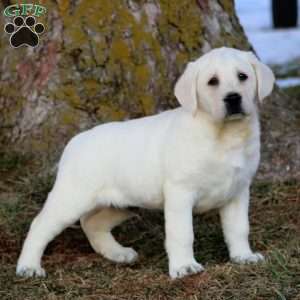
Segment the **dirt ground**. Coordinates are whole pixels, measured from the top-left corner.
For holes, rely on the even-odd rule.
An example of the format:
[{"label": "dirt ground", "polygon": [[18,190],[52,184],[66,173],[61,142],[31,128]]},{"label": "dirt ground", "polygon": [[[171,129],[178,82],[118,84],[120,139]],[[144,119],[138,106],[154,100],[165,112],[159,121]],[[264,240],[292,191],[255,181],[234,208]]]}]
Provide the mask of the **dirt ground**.
[{"label": "dirt ground", "polygon": [[3,157],[1,165],[0,222],[0,299],[52,299],[171,299],[300,299],[300,183],[295,180],[280,183],[276,182],[255,182],[252,191],[251,218],[251,243],[254,248],[262,252],[267,258],[266,262],[258,265],[236,265],[229,262],[217,214],[213,212],[194,218],[196,239],[195,246],[196,258],[207,268],[203,273],[172,282],[167,275],[167,260],[163,245],[164,236],[163,217],[161,212],[140,211],[142,218],[132,219],[115,230],[114,234],[121,243],[134,247],[140,254],[138,262],[131,266],[114,264],[93,252],[79,226],[75,226],[68,229],[51,243],[47,250],[43,263],[49,275],[44,279],[24,279],[15,276],[15,266],[21,245],[33,217],[41,207],[54,178],[48,176],[32,177],[26,173],[26,167],[16,173],[20,165],[27,165],[22,159]]}]

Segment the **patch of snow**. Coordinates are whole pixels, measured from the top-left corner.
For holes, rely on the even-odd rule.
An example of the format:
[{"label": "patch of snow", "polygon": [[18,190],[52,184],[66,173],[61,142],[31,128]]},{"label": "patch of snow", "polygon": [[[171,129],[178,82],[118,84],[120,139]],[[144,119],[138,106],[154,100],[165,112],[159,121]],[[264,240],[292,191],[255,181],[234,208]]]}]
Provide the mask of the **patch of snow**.
[{"label": "patch of snow", "polygon": [[241,23],[246,31],[258,31],[266,28],[271,29],[272,25],[271,12],[271,0],[235,0],[235,7],[236,11]]},{"label": "patch of snow", "polygon": [[275,30],[267,32],[263,32],[249,33],[247,34],[250,41],[254,47],[258,55],[262,61],[268,64],[283,64],[300,57],[300,29],[290,29],[288,30]]},{"label": "patch of snow", "polygon": [[275,82],[277,83],[279,87],[284,88],[296,86],[300,85],[300,78],[298,77],[288,77],[290,78],[279,79]]},{"label": "patch of snow", "polygon": [[[242,25],[250,42],[253,46],[262,61],[269,64],[282,64],[294,59],[300,57],[300,29],[299,27],[291,29],[274,29],[272,23],[271,0],[236,0],[235,3],[236,11]],[[300,18],[300,11],[299,12],[299,20]],[[300,8],[300,2],[298,6]]]}]

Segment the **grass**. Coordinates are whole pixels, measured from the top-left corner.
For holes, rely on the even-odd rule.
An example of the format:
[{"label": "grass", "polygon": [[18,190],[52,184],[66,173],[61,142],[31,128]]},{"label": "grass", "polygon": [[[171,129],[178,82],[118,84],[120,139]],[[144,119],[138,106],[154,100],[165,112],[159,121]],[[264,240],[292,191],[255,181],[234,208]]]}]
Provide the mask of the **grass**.
[{"label": "grass", "polygon": [[300,183],[296,181],[279,182],[256,182],[252,188],[251,219],[251,243],[254,248],[262,252],[267,258],[266,262],[258,265],[237,265],[229,262],[217,214],[212,212],[194,218],[196,240],[195,245],[195,253],[197,260],[204,264],[206,271],[200,274],[173,281],[167,276],[167,260],[163,245],[164,237],[163,215],[159,212],[140,211],[142,218],[133,219],[114,230],[114,234],[122,244],[132,246],[140,253],[138,263],[130,266],[114,264],[93,252],[79,226],[69,228],[53,241],[47,249],[43,263],[49,275],[44,279],[24,279],[15,276],[15,265],[23,241],[32,219],[41,207],[53,181],[53,177],[48,174],[37,176],[29,175],[27,166],[31,166],[30,158],[6,157],[1,155],[0,164],[0,175],[3,179],[0,188],[0,259],[1,263],[0,280],[0,299],[24,299],[101,299],[106,300],[121,299],[187,299],[200,300],[213,299],[217,300],[230,299],[296,299],[300,299]]},{"label": "grass", "polygon": [[[274,65],[273,64],[272,69],[277,79],[283,79],[291,77],[300,77],[300,59],[298,58],[299,59],[294,59],[287,63],[279,65]],[[291,99],[299,99],[300,97],[300,85],[296,85],[296,86],[287,87],[282,89]]]},{"label": "grass", "polygon": [[291,97],[297,99],[299,99],[300,97],[300,86],[298,85],[290,87],[289,87],[285,89],[284,88],[285,93],[286,93]]}]

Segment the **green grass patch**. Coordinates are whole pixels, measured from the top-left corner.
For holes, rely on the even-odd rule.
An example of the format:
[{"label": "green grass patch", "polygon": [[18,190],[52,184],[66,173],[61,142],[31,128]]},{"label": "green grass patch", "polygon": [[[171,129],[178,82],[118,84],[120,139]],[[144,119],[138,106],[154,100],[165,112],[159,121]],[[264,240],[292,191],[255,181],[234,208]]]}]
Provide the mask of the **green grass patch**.
[{"label": "green grass patch", "polygon": [[291,97],[291,98],[300,99],[300,86],[298,85],[296,86],[294,86],[283,89],[283,91]]}]

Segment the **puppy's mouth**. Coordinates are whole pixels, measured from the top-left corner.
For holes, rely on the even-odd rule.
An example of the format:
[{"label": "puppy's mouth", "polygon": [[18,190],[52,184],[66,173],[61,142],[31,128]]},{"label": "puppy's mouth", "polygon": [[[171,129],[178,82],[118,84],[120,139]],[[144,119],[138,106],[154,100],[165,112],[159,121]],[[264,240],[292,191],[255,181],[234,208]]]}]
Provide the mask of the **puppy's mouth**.
[{"label": "puppy's mouth", "polygon": [[231,121],[239,120],[243,119],[247,116],[245,112],[241,111],[241,112],[230,114],[227,113],[226,118],[225,116],[226,120]]}]

